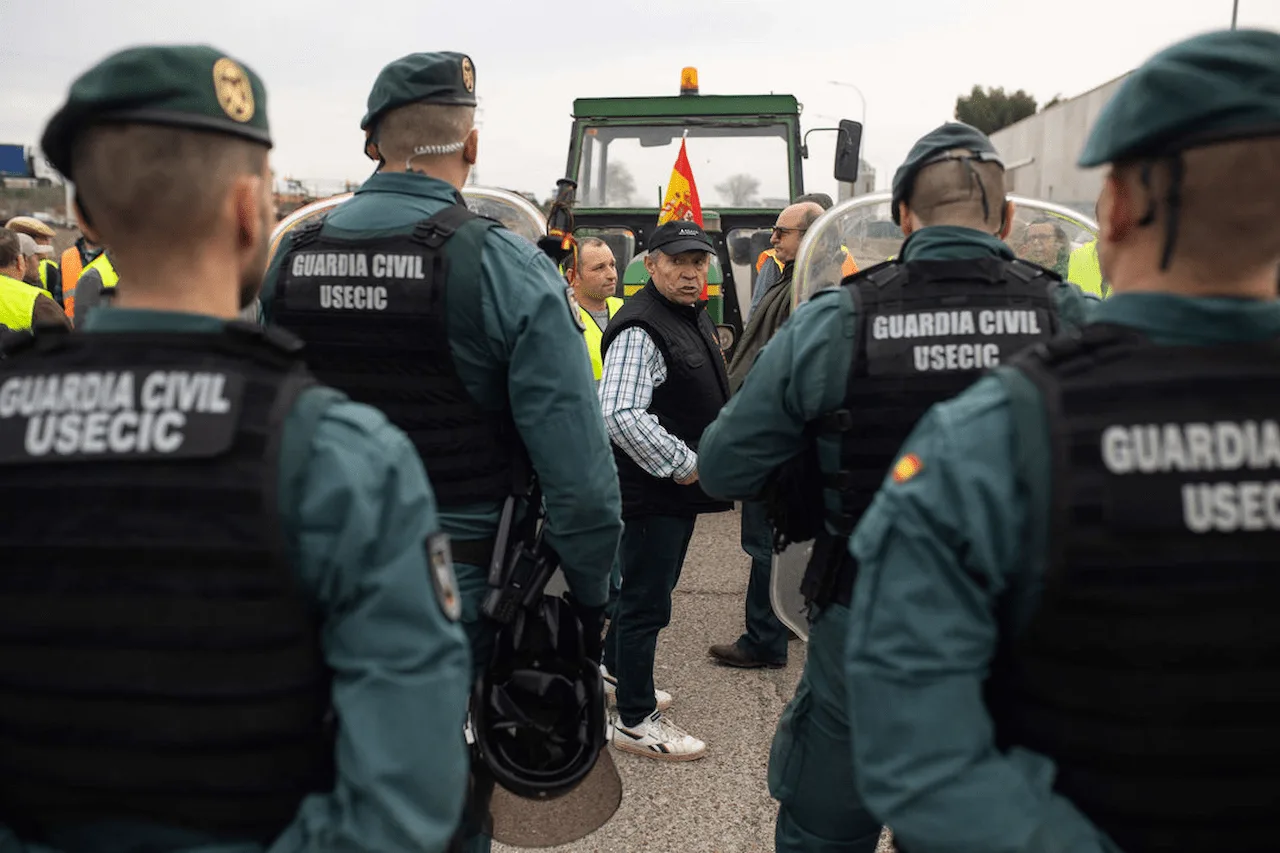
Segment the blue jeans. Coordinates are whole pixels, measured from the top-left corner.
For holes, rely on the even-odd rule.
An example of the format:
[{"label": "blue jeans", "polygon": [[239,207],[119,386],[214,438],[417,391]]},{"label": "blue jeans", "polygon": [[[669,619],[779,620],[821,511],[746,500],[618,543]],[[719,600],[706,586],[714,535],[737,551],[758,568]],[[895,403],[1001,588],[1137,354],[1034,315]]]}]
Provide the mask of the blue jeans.
[{"label": "blue jeans", "polygon": [[766,505],[761,502],[747,501],[742,503],[741,522],[741,546],[752,559],[745,605],[746,632],[735,642],[739,648],[757,660],[785,663],[787,659],[789,632],[773,610],[770,592],[772,569],[772,528],[767,516]]},{"label": "blue jeans", "polygon": [[[492,653],[497,632],[497,625],[482,615],[480,609],[488,589],[486,568],[458,562],[455,567],[462,604],[462,626],[467,634],[472,654],[473,678],[478,678],[480,672],[487,668]],[[491,838],[486,834],[467,835],[464,841],[464,850],[468,853],[488,853],[491,849]]]},{"label": "blue jeans", "polygon": [[[606,617],[611,621],[616,617],[617,605],[620,594],[622,579],[622,559],[621,542],[615,555],[611,570],[609,590],[609,596],[606,607]],[[608,667],[608,660],[601,661]]]},{"label": "blue jeans", "polygon": [[622,724],[634,727],[656,710],[653,673],[658,635],[669,623],[671,614],[671,595],[677,583],[697,517],[644,516],[629,520],[624,529],[621,546],[623,579],[616,613],[605,639],[604,664],[618,680],[617,707]]}]

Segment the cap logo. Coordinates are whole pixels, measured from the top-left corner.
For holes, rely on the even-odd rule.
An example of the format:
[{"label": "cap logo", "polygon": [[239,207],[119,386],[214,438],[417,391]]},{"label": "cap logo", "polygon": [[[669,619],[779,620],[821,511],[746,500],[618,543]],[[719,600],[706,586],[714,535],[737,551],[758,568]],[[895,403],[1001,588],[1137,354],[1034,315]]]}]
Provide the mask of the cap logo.
[{"label": "cap logo", "polygon": [[238,122],[249,122],[255,114],[255,102],[251,84],[247,72],[231,58],[223,57],[213,65],[213,80],[215,92],[219,105],[230,118]]},{"label": "cap logo", "polygon": [[468,57],[463,57],[461,64],[462,79],[463,85],[468,93],[473,93],[475,86],[475,73],[473,65],[471,61]]},{"label": "cap logo", "polygon": [[694,237],[699,236],[697,232],[693,230],[687,229],[680,229],[677,236],[692,236]]}]

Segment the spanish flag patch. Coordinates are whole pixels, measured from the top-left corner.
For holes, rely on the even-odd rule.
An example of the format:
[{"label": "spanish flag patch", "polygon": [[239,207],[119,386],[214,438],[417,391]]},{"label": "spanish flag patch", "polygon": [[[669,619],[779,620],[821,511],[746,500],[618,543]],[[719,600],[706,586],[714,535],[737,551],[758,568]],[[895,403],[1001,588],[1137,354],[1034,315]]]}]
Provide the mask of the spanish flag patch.
[{"label": "spanish flag patch", "polygon": [[922,470],[923,464],[920,458],[914,454],[908,454],[899,459],[894,466],[892,472],[893,480],[897,483],[904,483],[916,475]]}]

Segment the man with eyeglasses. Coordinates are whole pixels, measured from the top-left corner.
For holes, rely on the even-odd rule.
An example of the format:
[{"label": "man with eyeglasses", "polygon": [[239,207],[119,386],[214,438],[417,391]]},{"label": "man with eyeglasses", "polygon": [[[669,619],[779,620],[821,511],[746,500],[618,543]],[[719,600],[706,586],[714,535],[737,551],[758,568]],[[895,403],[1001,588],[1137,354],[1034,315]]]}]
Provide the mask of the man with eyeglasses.
[{"label": "man with eyeglasses", "polygon": [[[789,631],[773,611],[770,595],[770,581],[772,565],[772,530],[765,505],[762,501],[746,500],[742,504],[741,527],[741,546],[752,561],[745,606],[745,631],[735,642],[710,646],[709,653],[719,664],[740,668],[780,668],[786,666]],[[779,214],[770,239],[776,256],[783,265],[778,279],[763,295],[751,315],[728,371],[731,395],[742,385],[758,353],[780,328],[791,312],[794,263],[802,240],[809,227],[825,212],[817,202],[807,201],[789,206]]]},{"label": "man with eyeglasses", "polygon": [[[777,256],[777,250],[771,244],[771,248],[760,253],[755,265],[757,275],[753,285],[751,302],[748,315],[754,311],[765,293],[778,281],[784,263]],[[824,212],[831,209],[834,203],[828,194],[819,192],[800,195],[793,199],[792,206],[810,202],[819,205]],[[856,264],[849,274],[857,271]]]}]

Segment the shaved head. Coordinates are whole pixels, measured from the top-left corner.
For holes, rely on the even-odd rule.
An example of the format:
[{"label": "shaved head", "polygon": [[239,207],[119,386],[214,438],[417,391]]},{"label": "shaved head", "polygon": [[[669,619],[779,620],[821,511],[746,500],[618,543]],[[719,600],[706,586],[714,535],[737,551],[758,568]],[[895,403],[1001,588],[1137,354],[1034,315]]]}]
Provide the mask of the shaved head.
[{"label": "shaved head", "polygon": [[805,232],[825,211],[818,203],[811,201],[803,201],[786,207],[778,216],[771,238],[771,242],[779,260],[785,263],[794,261]]},{"label": "shaved head", "polygon": [[[909,210],[919,221],[920,226],[948,225],[966,227],[995,234],[1001,227],[1006,203],[1004,169],[997,163],[949,160],[924,167],[915,179],[910,196],[905,202]],[[968,153],[958,150],[950,153]]]}]

